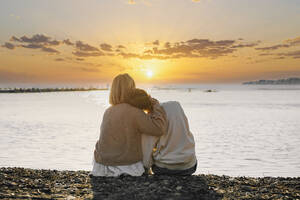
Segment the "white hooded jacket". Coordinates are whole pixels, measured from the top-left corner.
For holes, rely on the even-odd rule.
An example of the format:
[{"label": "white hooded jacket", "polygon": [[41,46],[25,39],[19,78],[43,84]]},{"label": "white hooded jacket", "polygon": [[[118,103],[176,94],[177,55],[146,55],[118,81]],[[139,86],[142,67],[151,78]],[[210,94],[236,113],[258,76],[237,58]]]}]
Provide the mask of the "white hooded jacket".
[{"label": "white hooded jacket", "polygon": [[195,154],[195,145],[194,138],[189,128],[188,121],[181,106],[179,102],[173,101],[169,101],[161,104],[165,111],[167,120],[166,127],[167,125],[165,134],[160,137],[151,136],[142,134],[143,161],[145,167],[149,168],[153,164],[159,167],[165,168],[173,170],[184,170],[192,167],[196,164],[197,160]]}]

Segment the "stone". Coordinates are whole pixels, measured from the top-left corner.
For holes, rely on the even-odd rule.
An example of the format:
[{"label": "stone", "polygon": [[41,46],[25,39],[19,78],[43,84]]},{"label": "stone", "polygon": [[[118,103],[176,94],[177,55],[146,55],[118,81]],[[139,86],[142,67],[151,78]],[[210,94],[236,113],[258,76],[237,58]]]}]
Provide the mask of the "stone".
[{"label": "stone", "polygon": [[261,178],[243,177],[234,177],[210,175],[180,176],[155,176],[155,175],[136,177],[127,176],[117,177],[96,177],[90,176],[88,171],[68,171],[46,170],[38,170],[19,168],[0,168],[0,199],[75,199],[93,199],[93,195],[97,199],[139,199],[143,200],[170,199],[180,200],[191,199],[214,200],[223,199],[300,199],[300,178],[285,178],[265,177]]},{"label": "stone", "polygon": [[67,196],[66,200],[73,200],[77,199],[73,196],[69,195],[70,196]]},{"label": "stone", "polygon": [[181,190],[182,188],[182,186],[178,186],[177,185],[176,190]]}]

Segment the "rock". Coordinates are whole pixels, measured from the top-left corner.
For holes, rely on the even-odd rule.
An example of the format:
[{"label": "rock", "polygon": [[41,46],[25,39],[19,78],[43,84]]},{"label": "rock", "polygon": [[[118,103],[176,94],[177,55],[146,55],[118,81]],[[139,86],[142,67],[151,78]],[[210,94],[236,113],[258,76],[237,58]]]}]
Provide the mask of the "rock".
[{"label": "rock", "polygon": [[251,192],[252,190],[252,188],[251,187],[246,185],[242,185],[241,187],[242,191]]},{"label": "rock", "polygon": [[149,199],[153,200],[160,199],[184,199],[201,199],[205,200],[228,199],[300,199],[300,178],[283,178],[265,177],[261,178],[241,177],[234,177],[210,175],[183,176],[144,176],[138,177],[124,176],[115,178],[113,177],[97,177],[89,176],[89,172],[85,171],[68,171],[46,170],[38,170],[19,168],[0,168],[0,199],[89,199],[93,199],[93,194],[96,199],[139,199],[144,200]]},{"label": "rock", "polygon": [[77,199],[73,196],[69,195],[70,196],[67,196],[66,200],[73,200]]},{"label": "rock", "polygon": [[263,188],[259,191],[262,193],[267,193],[269,191],[265,188]]},{"label": "rock", "polygon": [[182,186],[178,186],[177,185],[176,190],[181,190],[182,188]]}]

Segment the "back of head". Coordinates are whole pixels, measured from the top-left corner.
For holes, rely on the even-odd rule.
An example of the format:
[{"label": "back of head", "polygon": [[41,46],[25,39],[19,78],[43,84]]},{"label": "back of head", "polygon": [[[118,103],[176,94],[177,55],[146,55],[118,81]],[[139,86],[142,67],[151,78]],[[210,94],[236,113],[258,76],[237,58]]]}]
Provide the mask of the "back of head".
[{"label": "back of head", "polygon": [[125,101],[127,103],[131,105],[140,109],[145,110],[149,112],[151,112],[153,109],[151,98],[149,94],[145,91],[141,89],[133,89],[128,95]]},{"label": "back of head", "polygon": [[125,99],[131,91],[131,90],[135,89],[135,83],[133,79],[126,73],[124,74],[120,74],[114,78],[112,83],[110,92],[109,103],[112,105],[120,104],[125,102]]}]

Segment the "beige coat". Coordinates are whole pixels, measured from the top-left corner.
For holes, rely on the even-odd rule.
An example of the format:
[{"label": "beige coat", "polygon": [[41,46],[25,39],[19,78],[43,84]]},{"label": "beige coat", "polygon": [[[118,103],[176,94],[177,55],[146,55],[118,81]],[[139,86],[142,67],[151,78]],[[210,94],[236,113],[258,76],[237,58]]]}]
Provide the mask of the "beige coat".
[{"label": "beige coat", "polygon": [[[151,136],[142,134],[143,160],[144,166],[148,168],[153,164],[163,168],[178,170],[184,170],[193,167],[197,162],[195,154],[195,144],[193,135],[190,131],[188,121],[181,106],[178,102],[174,101],[169,101],[161,104],[165,111],[167,119],[166,128],[166,133],[159,137]],[[153,148],[157,150],[153,151]]]},{"label": "beige coat", "polygon": [[165,112],[159,104],[154,105],[154,110],[152,114],[146,114],[141,110],[125,103],[110,106],[104,113],[100,131],[100,137],[95,146],[94,155],[95,161],[100,164],[111,166],[130,165],[142,160],[141,133],[151,135],[158,136],[163,135],[166,121],[165,116]]}]

